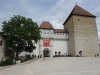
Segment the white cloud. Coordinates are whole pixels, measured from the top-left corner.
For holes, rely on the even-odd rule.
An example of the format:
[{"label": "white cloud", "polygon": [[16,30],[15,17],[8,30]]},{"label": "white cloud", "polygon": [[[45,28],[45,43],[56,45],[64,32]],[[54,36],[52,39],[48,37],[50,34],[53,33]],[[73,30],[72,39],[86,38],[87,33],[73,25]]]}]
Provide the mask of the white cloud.
[{"label": "white cloud", "polygon": [[63,28],[63,24],[62,26],[63,23],[66,19],[69,14],[72,10],[75,5],[76,5],[75,2],[78,2],[79,3],[83,1],[84,0],[79,1],[81,0],[73,0],[75,1],[71,0],[70,1],[66,0],[58,0],[60,1],[56,2],[56,4],[52,6],[52,9],[51,7],[50,12],[49,10],[47,16],[46,14],[46,19],[50,21],[53,25],[55,28]]},{"label": "white cloud", "polygon": [[92,11],[94,15],[98,16],[97,17],[96,20],[98,32],[99,41],[100,43],[100,6],[97,7]]},{"label": "white cloud", "polygon": [[100,18],[100,6],[97,7],[92,11],[93,13],[94,14],[98,17],[96,18]]},{"label": "white cloud", "polygon": [[[11,3],[5,4],[7,8],[5,8],[9,10],[4,12],[9,12],[7,13],[2,13],[3,17],[2,16],[2,20],[7,20],[14,15],[21,15],[23,16],[32,18],[34,22],[35,21],[38,22],[40,24],[41,22],[47,20],[45,21],[50,21],[54,26],[56,28],[63,28],[63,25],[62,25],[65,20],[72,9],[75,5],[75,2],[80,2],[80,0],[73,0],[75,1],[71,0],[72,1],[64,0],[59,0],[55,1],[55,4],[51,4],[51,7],[47,9],[45,9],[45,6],[41,4],[36,3],[39,5],[35,6],[33,2],[33,5],[32,2],[29,0],[17,0],[16,2],[16,6],[15,8],[15,4]],[[41,2],[49,2],[46,0],[38,0]],[[37,6],[41,6],[40,8]],[[51,2],[53,2],[52,0]]]},{"label": "white cloud", "polygon": [[99,42],[100,44],[100,29],[98,32],[98,36]]},{"label": "white cloud", "polygon": [[61,29],[63,29],[63,27],[62,23],[57,20],[52,20],[51,23],[52,24],[54,28]]},{"label": "white cloud", "polygon": [[30,1],[28,0],[19,0],[19,4],[20,2],[22,7],[23,5],[23,9],[30,14],[27,14],[27,16],[30,15],[28,16],[33,16],[37,15],[40,10],[40,8],[37,8],[37,7],[33,5],[34,6],[30,5]]}]

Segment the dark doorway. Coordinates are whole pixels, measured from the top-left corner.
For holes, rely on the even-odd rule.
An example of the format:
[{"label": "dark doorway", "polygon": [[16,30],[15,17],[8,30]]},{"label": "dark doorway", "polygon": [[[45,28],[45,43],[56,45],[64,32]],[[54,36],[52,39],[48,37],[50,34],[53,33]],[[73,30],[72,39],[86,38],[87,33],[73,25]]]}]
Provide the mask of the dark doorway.
[{"label": "dark doorway", "polygon": [[45,48],[43,52],[44,57],[49,57],[50,55],[50,50],[47,48]]},{"label": "dark doorway", "polygon": [[79,51],[79,55],[82,56],[82,51]]}]

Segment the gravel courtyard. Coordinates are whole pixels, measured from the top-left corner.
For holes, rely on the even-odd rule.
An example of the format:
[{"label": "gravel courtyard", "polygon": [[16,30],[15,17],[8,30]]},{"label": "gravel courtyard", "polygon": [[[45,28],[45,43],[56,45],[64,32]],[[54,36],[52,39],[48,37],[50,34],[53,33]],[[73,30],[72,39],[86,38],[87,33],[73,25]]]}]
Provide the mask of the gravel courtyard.
[{"label": "gravel courtyard", "polygon": [[48,58],[36,60],[35,62],[32,62],[24,64],[20,64],[5,68],[1,69],[0,70],[0,75],[100,75],[100,58],[98,57],[99,58],[91,57],[60,57],[56,58]]}]

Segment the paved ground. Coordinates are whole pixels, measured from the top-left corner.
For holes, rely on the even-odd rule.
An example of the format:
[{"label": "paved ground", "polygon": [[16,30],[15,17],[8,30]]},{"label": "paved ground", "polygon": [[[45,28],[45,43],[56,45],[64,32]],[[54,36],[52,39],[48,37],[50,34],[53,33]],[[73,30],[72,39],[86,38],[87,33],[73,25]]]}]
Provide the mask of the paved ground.
[{"label": "paved ground", "polygon": [[60,57],[62,58],[48,58],[36,60],[35,62],[31,62],[26,64],[21,64],[9,67],[10,68],[1,69],[0,71],[0,75],[100,75],[100,58],[84,57],[68,57],[64,58]]}]

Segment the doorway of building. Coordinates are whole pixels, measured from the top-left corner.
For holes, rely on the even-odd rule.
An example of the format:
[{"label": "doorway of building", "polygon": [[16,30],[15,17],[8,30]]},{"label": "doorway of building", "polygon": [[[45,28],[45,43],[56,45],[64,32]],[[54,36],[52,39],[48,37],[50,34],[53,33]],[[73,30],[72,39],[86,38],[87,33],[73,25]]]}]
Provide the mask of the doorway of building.
[{"label": "doorway of building", "polygon": [[43,51],[44,58],[45,57],[49,57],[50,55],[50,50],[47,48],[46,47]]},{"label": "doorway of building", "polygon": [[79,51],[79,55],[82,56],[82,51]]}]

